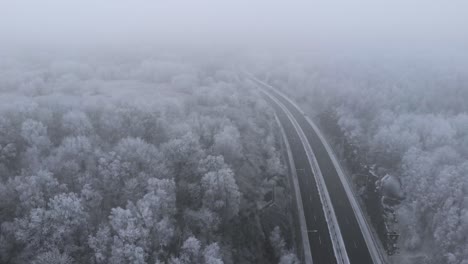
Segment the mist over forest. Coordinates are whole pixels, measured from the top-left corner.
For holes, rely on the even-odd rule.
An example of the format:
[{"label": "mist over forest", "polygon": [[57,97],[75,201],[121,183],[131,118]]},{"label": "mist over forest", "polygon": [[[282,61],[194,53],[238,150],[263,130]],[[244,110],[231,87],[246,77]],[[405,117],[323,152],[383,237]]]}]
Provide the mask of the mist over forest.
[{"label": "mist over forest", "polygon": [[318,125],[337,157],[389,263],[468,264],[468,49],[468,5],[461,1],[395,1],[391,3],[362,0],[347,3],[319,1],[286,3],[263,1],[218,2],[206,0],[191,3],[154,1],[32,1],[0,2],[0,263],[70,264],[75,263],[210,263],[304,263],[292,171],[283,131],[274,109],[251,76],[255,77],[287,95]]},{"label": "mist over forest", "polygon": [[[256,72],[297,101],[305,111],[317,120],[340,156],[360,193],[375,226],[381,232],[395,231],[399,233],[398,244],[388,246],[399,252],[395,257],[396,263],[463,263],[467,258],[467,231],[468,211],[466,202],[468,173],[468,90],[466,86],[468,75],[465,57],[448,59],[444,58],[385,57],[379,58],[338,58],[288,59],[273,63],[255,63]],[[376,188],[380,196],[378,213],[370,211],[374,206],[371,194]],[[365,185],[366,177],[374,178],[372,186]]]}]

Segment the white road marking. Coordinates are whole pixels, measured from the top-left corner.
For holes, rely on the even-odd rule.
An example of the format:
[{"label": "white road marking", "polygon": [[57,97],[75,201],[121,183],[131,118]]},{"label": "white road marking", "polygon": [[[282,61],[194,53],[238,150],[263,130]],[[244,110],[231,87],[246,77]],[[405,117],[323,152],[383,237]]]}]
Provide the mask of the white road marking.
[{"label": "white road marking", "polygon": [[318,239],[319,237],[319,243],[322,244],[321,239],[319,234]]},{"label": "white road marking", "polygon": [[357,248],[356,242],[353,240],[354,247]]}]

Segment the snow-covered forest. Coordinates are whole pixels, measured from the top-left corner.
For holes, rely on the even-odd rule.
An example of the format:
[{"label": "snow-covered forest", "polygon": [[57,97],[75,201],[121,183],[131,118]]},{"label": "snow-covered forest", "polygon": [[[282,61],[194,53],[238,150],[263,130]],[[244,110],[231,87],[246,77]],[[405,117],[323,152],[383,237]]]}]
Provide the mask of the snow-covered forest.
[{"label": "snow-covered forest", "polygon": [[[215,60],[200,60],[190,57],[167,55],[104,54],[100,53],[74,56],[64,56],[46,53],[34,56],[3,56],[0,61],[0,263],[68,264],[73,263],[259,263],[296,263],[292,231],[291,204],[289,185],[281,152],[280,137],[273,113],[255,91],[239,83],[237,74]],[[274,201],[266,199],[273,191]]]},{"label": "snow-covered forest", "polygon": [[[395,232],[399,235],[396,247],[395,263],[468,263],[468,77],[467,58],[461,55],[447,56],[430,55],[418,56],[409,54],[392,56],[359,54],[326,56],[310,55],[291,56],[284,59],[271,59],[255,57],[253,68],[257,74],[295,99],[321,126],[328,138],[334,143],[335,151],[339,153],[364,201],[376,188],[379,198],[380,213],[372,204],[365,204],[369,215],[374,217],[376,228],[381,232]],[[379,227],[378,214],[384,215],[384,227]]]},{"label": "snow-covered forest", "polygon": [[[377,262],[385,260],[392,264],[468,264],[468,1],[376,0],[325,1],[213,0],[182,1],[114,0],[38,0],[0,1],[0,264],[161,264],[219,264],[270,263],[295,264],[307,262]],[[300,112],[276,93],[267,84],[276,88],[300,106]],[[322,134],[308,124],[304,114],[316,124]]]}]

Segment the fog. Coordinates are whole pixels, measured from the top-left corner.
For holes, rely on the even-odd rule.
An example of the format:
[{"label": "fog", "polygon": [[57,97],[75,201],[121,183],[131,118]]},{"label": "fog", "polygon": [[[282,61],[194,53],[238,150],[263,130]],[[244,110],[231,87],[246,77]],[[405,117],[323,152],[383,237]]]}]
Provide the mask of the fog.
[{"label": "fog", "polygon": [[[72,0],[14,1],[0,0],[0,263],[93,263],[163,263],[178,264],[201,263],[307,263],[307,247],[316,263],[334,263],[331,230],[355,230],[357,235],[343,236],[352,263],[367,263],[367,242],[355,240],[366,227],[378,252],[391,263],[410,264],[468,263],[468,54],[468,1],[373,1],[369,0],[331,1],[174,1]],[[315,206],[326,205],[312,187],[323,168],[325,173],[337,169],[305,162],[303,153],[309,141],[294,142],[298,128],[285,120],[304,116],[296,108],[294,116],[283,113],[273,100],[285,103],[288,96],[321,130],[348,180],[318,186],[335,198],[355,197],[363,222],[347,221],[354,214],[330,200],[328,214],[337,216],[337,224],[328,221]],[[340,193],[340,184],[348,185],[354,195]],[[332,156],[332,151],[320,152],[312,148],[316,157]],[[308,163],[312,174],[303,173]],[[320,254],[329,254],[325,262]]]},{"label": "fog", "polygon": [[102,45],[106,46],[133,45],[177,45],[183,48],[204,47],[254,49],[281,48],[287,49],[296,48],[308,49],[330,47],[337,49],[422,49],[459,49],[467,44],[468,36],[468,3],[461,1],[335,1],[201,1],[89,1],[62,1],[56,0],[34,1],[24,1],[3,1],[0,5],[0,35],[2,46],[25,47],[30,48],[38,45],[53,46],[91,46]]}]

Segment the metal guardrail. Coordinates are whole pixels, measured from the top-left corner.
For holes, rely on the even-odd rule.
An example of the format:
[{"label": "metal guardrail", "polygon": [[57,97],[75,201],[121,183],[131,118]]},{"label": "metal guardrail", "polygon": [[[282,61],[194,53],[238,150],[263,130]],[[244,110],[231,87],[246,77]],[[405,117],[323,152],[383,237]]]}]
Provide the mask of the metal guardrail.
[{"label": "metal guardrail", "polygon": [[315,157],[308,142],[304,133],[295,119],[286,107],[266,91],[262,90],[265,94],[271,98],[285,113],[293,124],[294,127],[299,136],[304,147],[313,172],[315,176],[320,198],[328,225],[329,234],[331,238],[336,259],[339,264],[350,264],[341,233],[331,201],[328,191],[325,186],[324,180]]},{"label": "metal guardrail", "polygon": [[285,132],[283,127],[278,117],[275,114],[275,119],[277,123],[280,128],[283,139],[287,153],[288,157],[288,161],[290,165],[292,186],[295,194],[295,196],[299,226],[302,244],[302,262],[307,263],[313,264],[312,256],[308,237],[308,233],[303,206],[300,189],[297,176],[296,169],[293,159],[291,148]]},{"label": "metal guardrail", "polygon": [[356,199],[357,195],[352,187],[350,180],[344,173],[339,163],[333,150],[326,140],[324,136],[314,122],[307,117],[306,118],[307,120],[312,127],[316,132],[326,149],[335,167],[342,182],[355,214],[365,239],[367,245],[371,252],[371,256],[375,264],[376,263],[385,263],[389,262],[385,256],[382,252],[384,251],[382,246],[377,238],[375,233],[371,227],[360,205]]},{"label": "metal guardrail", "polygon": [[362,208],[356,200],[354,191],[349,180],[345,175],[332,149],[321,132],[315,124],[302,110],[299,106],[280,91],[269,85],[257,79],[249,73],[245,72],[251,79],[265,87],[269,88],[277,93],[282,97],[289,102],[306,117],[307,120],[319,137],[326,149],[338,173],[340,179],[344,187],[351,204],[357,220],[371,254],[372,259],[376,263],[388,263],[388,260],[382,252],[382,247],[379,242],[375,237],[375,234],[363,212]]}]

